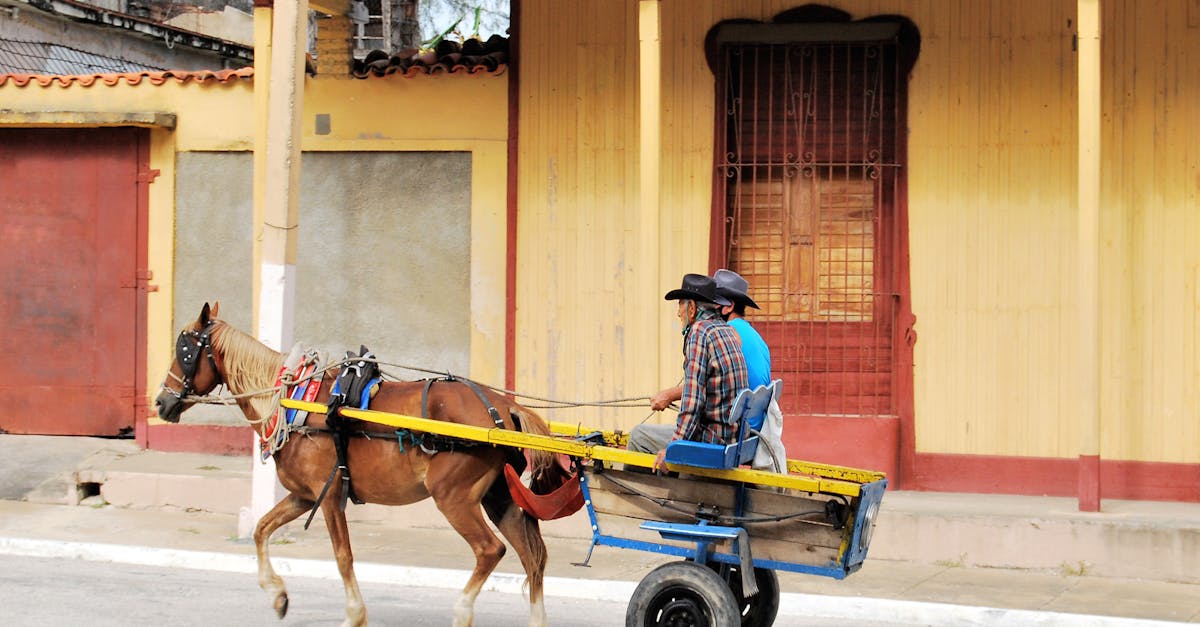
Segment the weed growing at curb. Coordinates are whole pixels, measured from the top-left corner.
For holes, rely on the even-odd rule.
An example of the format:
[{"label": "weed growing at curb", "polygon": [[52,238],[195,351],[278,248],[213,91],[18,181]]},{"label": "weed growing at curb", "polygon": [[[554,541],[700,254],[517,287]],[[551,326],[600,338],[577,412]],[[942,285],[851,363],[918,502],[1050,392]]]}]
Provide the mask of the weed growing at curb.
[{"label": "weed growing at curb", "polygon": [[961,568],[965,566],[967,554],[962,552],[956,560],[939,560],[935,562],[935,565],[950,568]]}]

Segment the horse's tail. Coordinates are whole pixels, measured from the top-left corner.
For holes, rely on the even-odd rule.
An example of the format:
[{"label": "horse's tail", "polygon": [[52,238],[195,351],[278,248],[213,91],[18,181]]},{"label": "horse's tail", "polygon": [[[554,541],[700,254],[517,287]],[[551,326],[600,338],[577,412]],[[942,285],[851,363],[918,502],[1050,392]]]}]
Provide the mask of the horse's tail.
[{"label": "horse's tail", "polygon": [[[539,449],[525,449],[529,460],[530,488],[533,493],[541,495],[549,494],[562,485],[573,476],[568,468],[563,465],[558,454]],[[520,417],[522,430],[528,433],[540,435],[551,435],[550,427],[538,414],[529,409],[516,404],[511,410]]]}]

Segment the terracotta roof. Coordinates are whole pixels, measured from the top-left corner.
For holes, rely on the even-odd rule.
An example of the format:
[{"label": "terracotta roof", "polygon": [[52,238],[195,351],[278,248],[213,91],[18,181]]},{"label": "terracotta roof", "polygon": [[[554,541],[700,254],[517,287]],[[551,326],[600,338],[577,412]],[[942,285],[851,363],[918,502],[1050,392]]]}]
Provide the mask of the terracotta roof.
[{"label": "terracotta roof", "polygon": [[[355,61],[351,71],[352,76],[362,78],[390,76],[412,77],[437,74],[480,74],[499,75],[506,71],[509,60],[509,40],[495,34],[484,43],[474,38],[461,43],[444,40],[434,50],[423,52],[408,50],[392,55],[382,51],[373,51],[364,59]],[[0,74],[0,88],[10,83],[20,88],[33,83],[43,87],[76,85],[87,87],[99,82],[111,86],[121,82],[136,86],[144,80],[158,86],[172,79],[181,83],[191,81],[197,82],[214,81],[224,83],[253,77],[253,67],[248,66],[237,70],[174,70],[65,75],[49,75],[20,73]]]},{"label": "terracotta roof", "polygon": [[160,85],[172,79],[181,83],[190,81],[197,82],[213,81],[223,83],[253,77],[253,67],[245,67],[237,70],[201,70],[191,71],[185,70],[151,71],[81,75],[0,74],[0,87],[12,82],[16,87],[24,87],[32,83],[44,87],[56,86],[65,87],[76,85],[87,87],[99,82],[111,86],[121,82],[136,86],[144,80],[156,85]]},{"label": "terracotta roof", "polygon": [[446,73],[486,74],[497,75],[506,71],[509,60],[509,40],[499,35],[493,35],[486,42],[471,38],[461,43],[447,40],[441,41],[434,50],[424,52],[408,49],[392,55],[382,50],[371,51],[364,59],[355,61],[351,73],[354,77],[361,78],[398,74],[404,77]]}]

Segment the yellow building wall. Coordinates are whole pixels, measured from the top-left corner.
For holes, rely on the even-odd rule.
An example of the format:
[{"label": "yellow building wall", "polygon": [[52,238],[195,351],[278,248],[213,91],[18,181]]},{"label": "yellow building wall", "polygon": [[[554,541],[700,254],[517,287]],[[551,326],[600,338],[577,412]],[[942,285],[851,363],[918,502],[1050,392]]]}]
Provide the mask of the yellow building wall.
[{"label": "yellow building wall", "polygon": [[1176,0],[1157,5],[1153,12],[1134,0],[1105,0],[1102,28],[1103,99],[1102,230],[1101,266],[1102,334],[1102,457],[1200,463],[1200,175],[1200,3]]},{"label": "yellow building wall", "polygon": [[[659,353],[653,332],[657,321],[637,314],[666,293],[639,293],[635,287],[644,282],[644,259],[639,258],[637,225],[639,185],[637,3],[538,0],[522,3],[520,34],[519,146],[516,353],[516,388],[524,393],[574,401],[604,400],[647,394],[674,381],[661,381],[653,370]],[[608,426],[639,420],[649,412],[641,407],[624,411],[585,409],[544,412],[553,419]]]},{"label": "yellow building wall", "polygon": [[[428,76],[411,79],[396,77],[359,80],[308,78],[305,87],[302,149],[316,151],[464,151],[472,153],[471,348],[471,377],[500,384],[504,379],[506,219],[507,197],[507,76],[495,76]],[[122,81],[111,86],[98,81],[86,87],[81,84],[15,87],[12,82],[0,89],[4,108],[14,111],[49,111],[76,112],[65,119],[87,127],[92,113],[160,112],[176,115],[175,129],[151,129],[151,168],[161,172],[149,188],[149,266],[159,291],[148,294],[148,328],[147,385],[152,395],[171,359],[174,333],[183,321],[172,321],[174,240],[175,158],[179,151],[253,151],[254,115],[252,79],[179,83],[172,79],[158,86],[145,79],[135,86]],[[331,133],[315,136],[315,115],[329,114]]]},{"label": "yellow building wall", "polygon": [[[908,193],[913,309],[916,316],[915,383],[916,446],[919,452],[1075,458],[1079,454],[1080,418],[1075,407],[1076,159],[1074,0],[944,3],[827,1],[859,18],[885,13],[912,19],[921,33],[921,50],[909,84]],[[523,3],[521,59],[528,71],[521,76],[518,277],[518,388],[574,400],[644,395],[677,381],[679,339],[661,294],[677,285],[682,272],[707,270],[714,111],[713,77],[703,58],[703,36],[720,19],[765,19],[804,3],[661,0],[662,66],[660,213],[658,258],[639,259],[634,245],[637,117],[637,2],[598,13],[591,2],[543,0]],[[1104,0],[1104,193],[1102,248],[1102,458],[1179,462],[1200,460],[1200,349],[1197,338],[1200,310],[1197,188],[1200,151],[1197,10],[1184,0],[1173,0],[1164,11],[1135,13],[1135,0]],[[628,427],[646,417],[647,411],[590,410],[585,413]],[[633,292],[639,267],[658,271],[654,293]],[[632,315],[647,298],[661,303],[652,320]]]}]

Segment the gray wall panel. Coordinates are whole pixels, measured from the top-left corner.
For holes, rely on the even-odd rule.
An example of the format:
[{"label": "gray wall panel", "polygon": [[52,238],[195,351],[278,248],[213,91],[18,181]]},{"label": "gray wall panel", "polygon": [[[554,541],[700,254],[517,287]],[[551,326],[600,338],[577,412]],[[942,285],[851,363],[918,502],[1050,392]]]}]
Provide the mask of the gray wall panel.
[{"label": "gray wall panel", "polygon": [[[365,343],[381,360],[467,375],[469,370],[470,332],[470,153],[432,153],[324,152],[303,154],[296,282],[297,295],[295,333],[296,341],[328,351],[334,358]],[[174,323],[177,328],[195,317],[205,301],[221,300],[221,317],[251,335],[252,249],[252,156],[248,153],[189,152],[178,155],[177,174]],[[224,421],[207,412],[192,411],[187,421]],[[390,369],[403,378],[423,378],[423,373]]]}]

